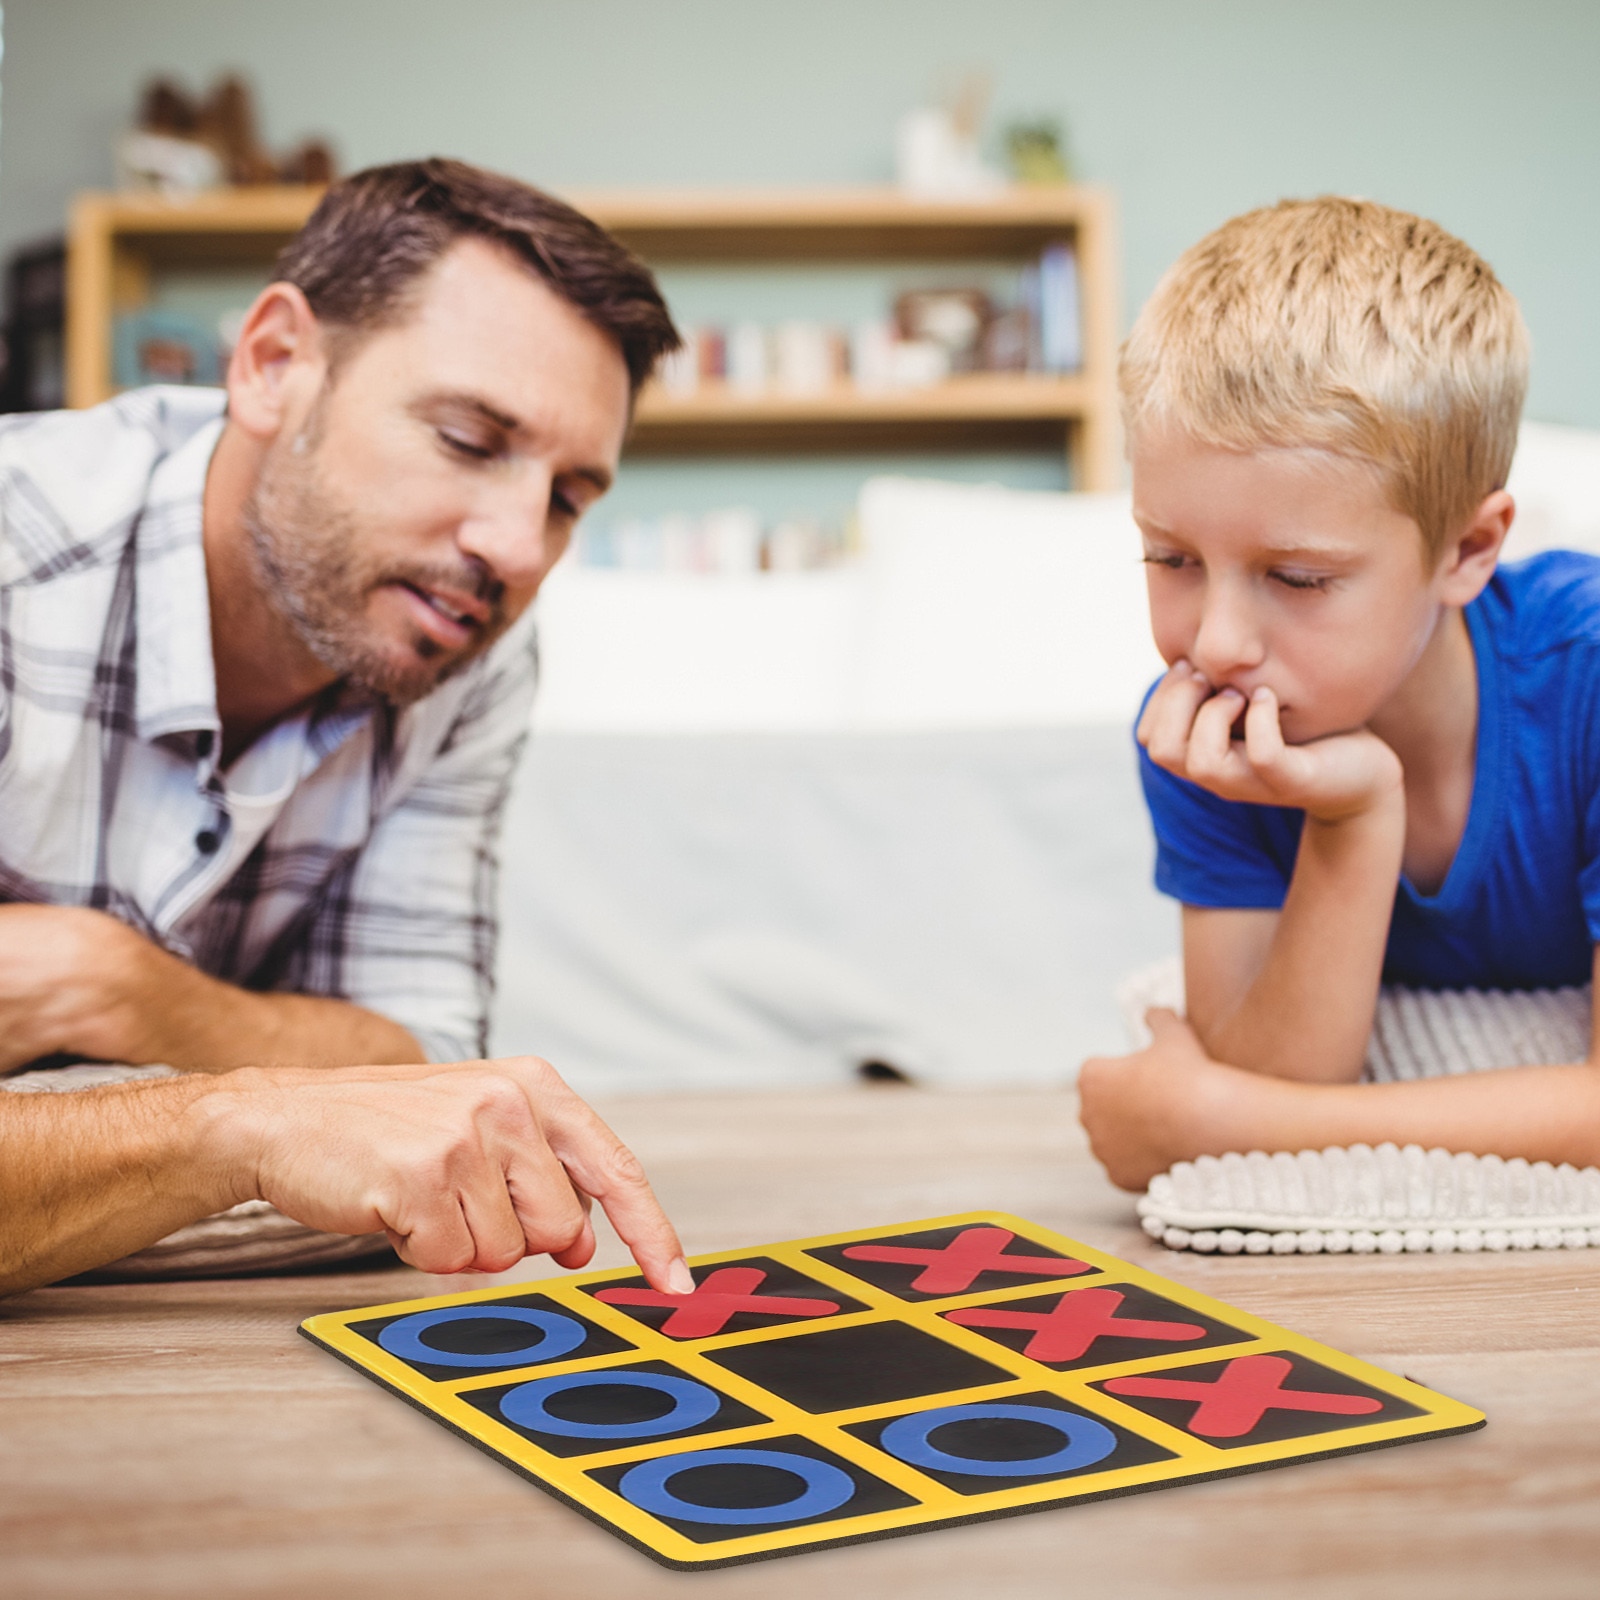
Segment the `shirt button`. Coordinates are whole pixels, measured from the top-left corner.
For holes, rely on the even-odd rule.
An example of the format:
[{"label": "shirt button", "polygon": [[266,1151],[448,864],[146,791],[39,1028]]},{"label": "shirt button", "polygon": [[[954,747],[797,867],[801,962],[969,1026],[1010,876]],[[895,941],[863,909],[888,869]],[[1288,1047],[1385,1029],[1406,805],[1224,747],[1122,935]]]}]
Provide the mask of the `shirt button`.
[{"label": "shirt button", "polygon": [[220,847],[222,840],[219,832],[208,828],[198,832],[195,837],[195,845],[202,854],[208,856],[214,854]]}]

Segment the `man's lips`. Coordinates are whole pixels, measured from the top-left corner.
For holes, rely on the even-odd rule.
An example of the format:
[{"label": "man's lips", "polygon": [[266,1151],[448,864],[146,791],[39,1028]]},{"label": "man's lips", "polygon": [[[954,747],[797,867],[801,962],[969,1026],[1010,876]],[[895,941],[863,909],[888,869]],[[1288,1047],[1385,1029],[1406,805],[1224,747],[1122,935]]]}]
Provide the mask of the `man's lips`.
[{"label": "man's lips", "polygon": [[407,599],[414,617],[427,635],[448,648],[455,648],[465,643],[491,619],[491,608],[482,601],[457,591],[425,588],[399,580],[395,586]]}]

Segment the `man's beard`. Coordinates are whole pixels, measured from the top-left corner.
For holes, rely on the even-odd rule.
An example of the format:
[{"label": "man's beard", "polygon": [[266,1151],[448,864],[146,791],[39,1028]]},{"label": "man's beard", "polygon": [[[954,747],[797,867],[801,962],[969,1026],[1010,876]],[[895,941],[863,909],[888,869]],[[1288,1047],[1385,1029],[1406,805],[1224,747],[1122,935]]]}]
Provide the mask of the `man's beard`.
[{"label": "man's beard", "polygon": [[[475,563],[385,566],[364,555],[363,520],[322,485],[316,448],[321,436],[321,403],[290,446],[280,439],[272,446],[242,513],[259,593],[316,659],[336,676],[403,707],[420,699],[483,653],[513,621],[504,608],[504,586]],[[419,629],[408,643],[380,639],[366,617],[368,601],[380,587],[396,582],[426,593],[433,589],[456,590],[489,604],[490,614],[467,645],[450,653]]]}]

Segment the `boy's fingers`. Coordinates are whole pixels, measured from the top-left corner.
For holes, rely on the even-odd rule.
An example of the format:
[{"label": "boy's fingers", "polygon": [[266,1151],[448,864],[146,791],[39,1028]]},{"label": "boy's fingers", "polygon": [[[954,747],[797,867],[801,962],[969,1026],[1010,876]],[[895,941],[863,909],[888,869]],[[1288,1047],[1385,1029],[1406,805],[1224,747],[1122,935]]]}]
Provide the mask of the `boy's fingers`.
[{"label": "boy's fingers", "polygon": [[1147,742],[1149,734],[1160,708],[1173,685],[1193,678],[1193,673],[1186,660],[1180,659],[1165,672],[1142,709],[1135,730],[1136,739],[1142,744]]},{"label": "boy's fingers", "polygon": [[1168,769],[1183,773],[1193,722],[1211,690],[1204,680],[1191,672],[1181,673],[1176,666],[1152,697],[1146,709],[1146,731],[1145,746],[1153,761]]},{"label": "boy's fingers", "polygon": [[1273,771],[1281,765],[1286,748],[1279,721],[1277,700],[1271,689],[1263,686],[1253,691],[1245,717],[1245,750],[1252,766],[1261,771]]},{"label": "boy's fingers", "polygon": [[1222,691],[1201,706],[1195,716],[1189,737],[1187,758],[1188,774],[1198,782],[1222,780],[1240,764],[1232,742],[1232,728],[1244,703],[1238,691],[1230,688]]}]

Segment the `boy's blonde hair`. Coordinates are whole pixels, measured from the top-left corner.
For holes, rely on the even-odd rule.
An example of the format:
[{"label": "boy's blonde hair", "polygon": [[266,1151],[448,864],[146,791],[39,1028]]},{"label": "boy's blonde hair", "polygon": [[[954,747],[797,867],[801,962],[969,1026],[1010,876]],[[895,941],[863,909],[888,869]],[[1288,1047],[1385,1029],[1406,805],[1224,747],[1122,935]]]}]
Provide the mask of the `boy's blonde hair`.
[{"label": "boy's blonde hair", "polygon": [[1224,448],[1313,447],[1370,463],[1380,472],[1392,504],[1419,523],[1429,561],[1436,560],[1482,499],[1507,482],[1527,379],[1527,334],[1517,303],[1475,251],[1434,223],[1372,202],[1328,197],[1282,203],[1234,218],[1185,252],[1161,280],[1122,350],[1119,373],[1124,425],[1130,439],[1139,430],[1168,424]]}]

